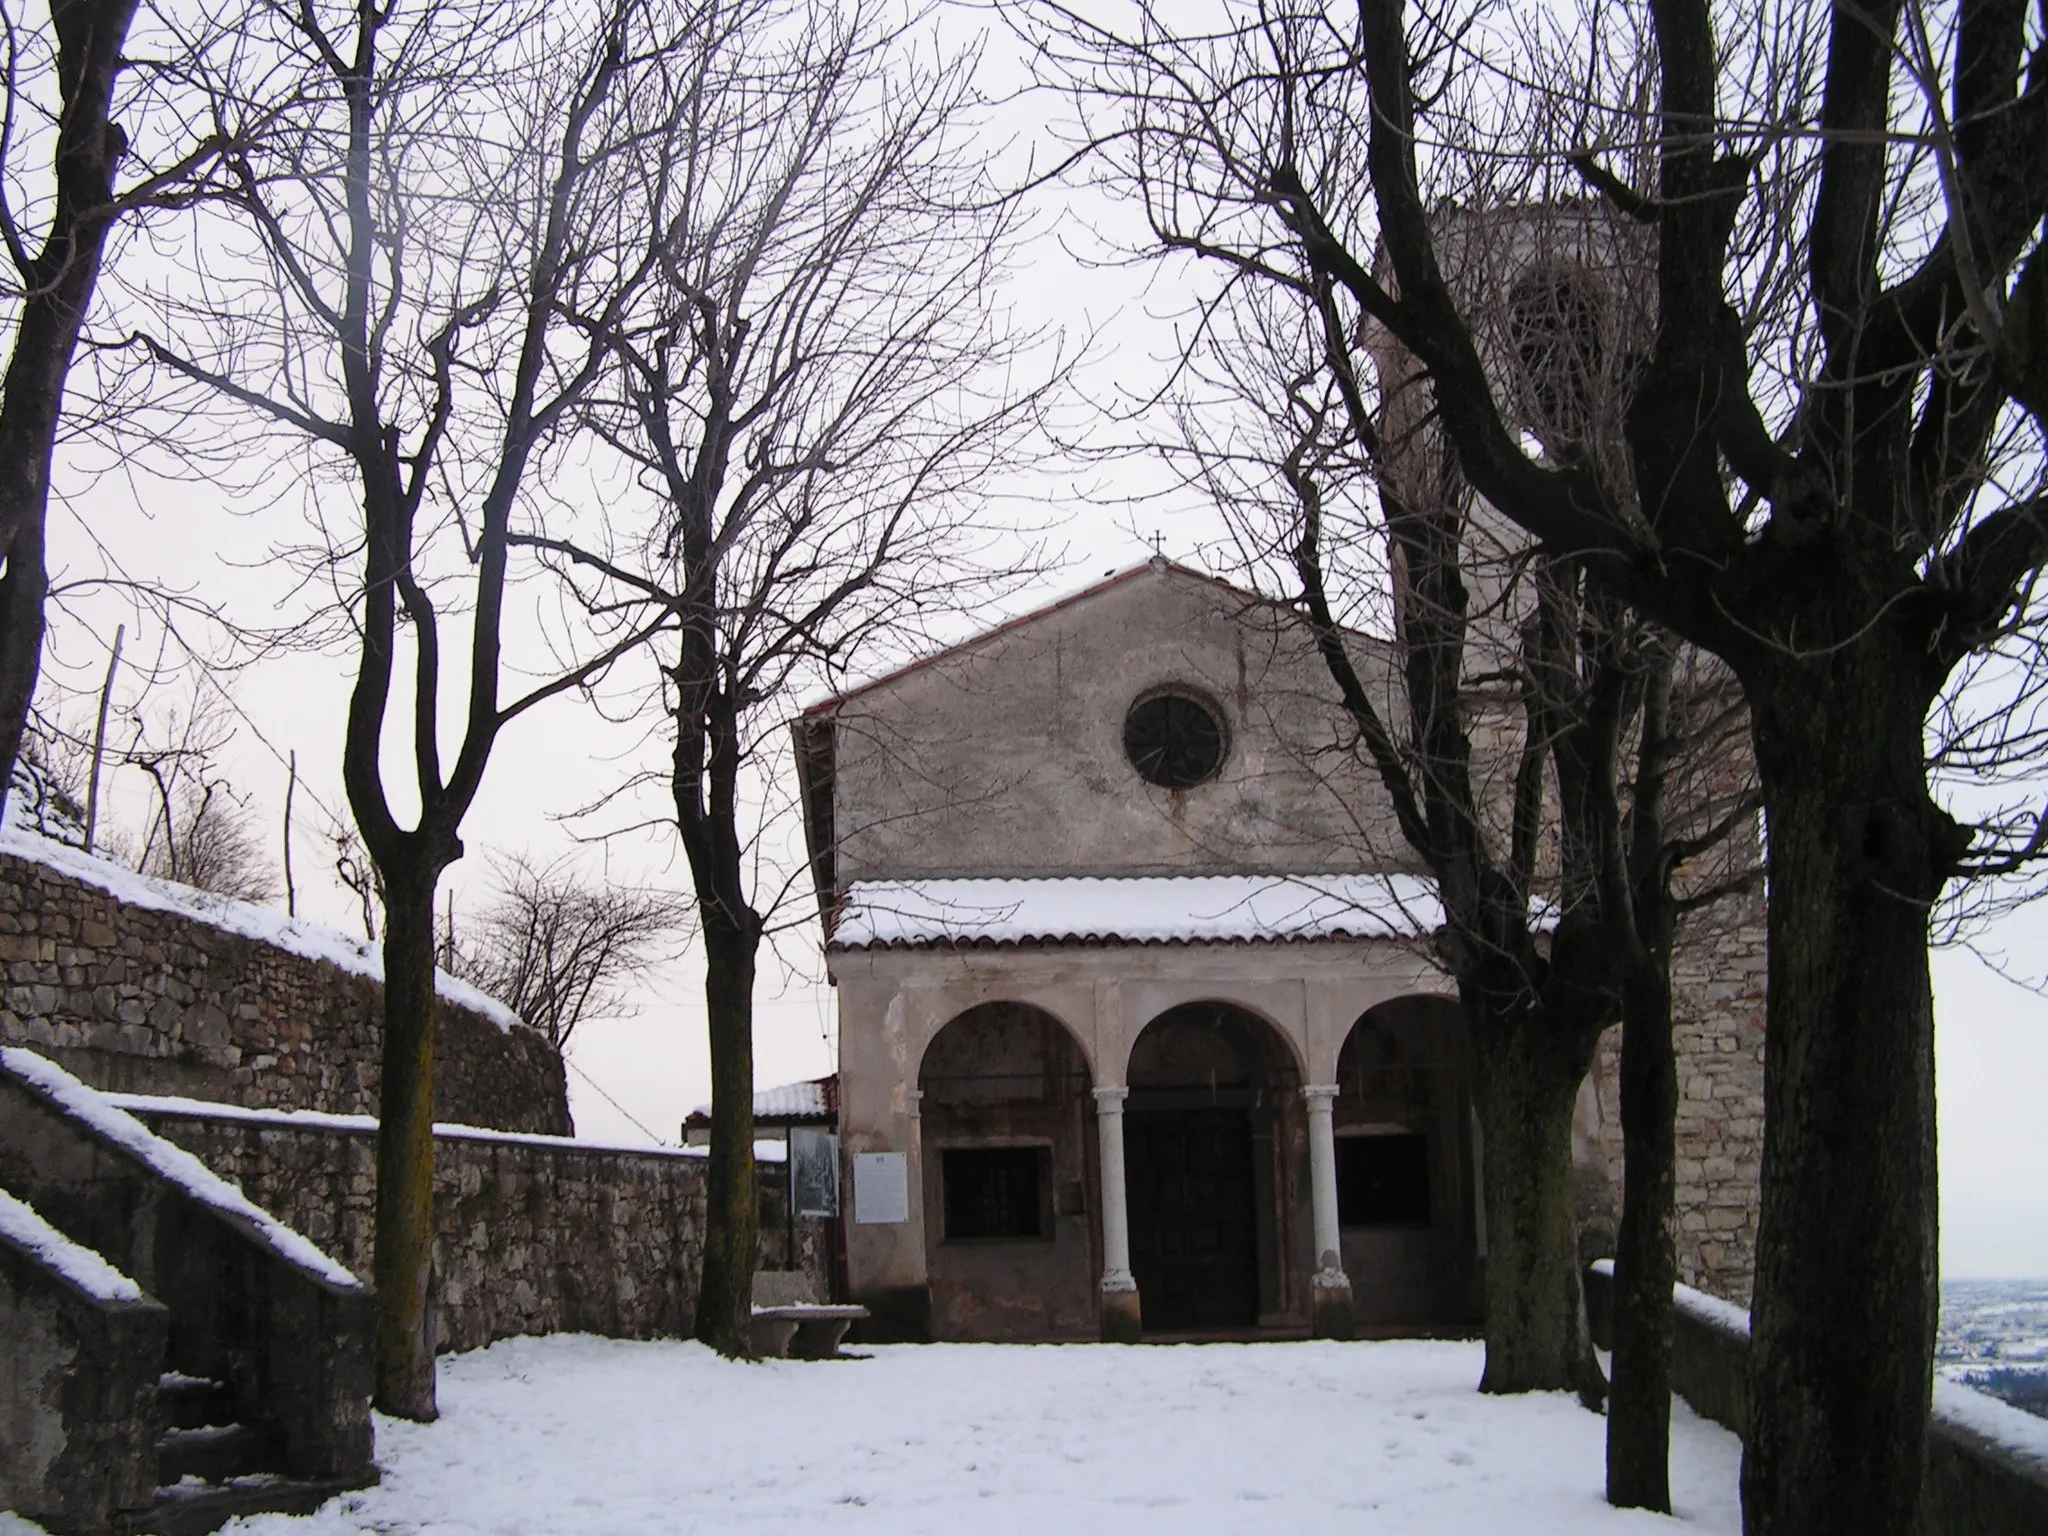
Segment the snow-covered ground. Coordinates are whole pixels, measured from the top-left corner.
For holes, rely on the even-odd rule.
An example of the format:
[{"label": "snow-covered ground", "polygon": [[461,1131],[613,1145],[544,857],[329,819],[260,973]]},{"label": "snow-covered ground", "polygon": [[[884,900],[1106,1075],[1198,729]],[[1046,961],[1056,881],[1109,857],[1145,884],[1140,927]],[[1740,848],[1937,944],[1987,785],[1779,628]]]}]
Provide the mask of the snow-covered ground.
[{"label": "snow-covered ground", "polygon": [[1739,1530],[1737,1438],[1675,1404],[1673,1489],[1683,1525],[1602,1503],[1603,1422],[1563,1396],[1487,1398],[1474,1391],[1482,1356],[1477,1344],[1416,1342],[1176,1347],[891,1347],[851,1361],[732,1364],[694,1345],[560,1337],[512,1340],[442,1363],[438,1424],[377,1421],[382,1486],[335,1502],[303,1521],[264,1516],[228,1527],[247,1536],[655,1536],[689,1532],[1057,1533],[1138,1536],[1335,1529],[1437,1536]]}]

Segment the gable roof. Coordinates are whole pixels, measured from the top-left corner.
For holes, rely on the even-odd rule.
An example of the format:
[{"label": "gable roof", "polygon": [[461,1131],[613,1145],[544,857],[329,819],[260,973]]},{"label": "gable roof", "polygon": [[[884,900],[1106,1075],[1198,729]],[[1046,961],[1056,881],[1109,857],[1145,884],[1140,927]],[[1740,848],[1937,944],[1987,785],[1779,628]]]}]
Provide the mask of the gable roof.
[{"label": "gable roof", "polygon": [[1247,603],[1286,608],[1278,600],[1157,555],[1132,566],[1110,572],[1083,587],[1055,596],[1033,608],[953,644],[898,665],[804,706],[801,713],[804,720],[828,713],[848,701],[934,665],[959,656],[1049,616],[1145,575],[1170,575],[1213,587]]}]

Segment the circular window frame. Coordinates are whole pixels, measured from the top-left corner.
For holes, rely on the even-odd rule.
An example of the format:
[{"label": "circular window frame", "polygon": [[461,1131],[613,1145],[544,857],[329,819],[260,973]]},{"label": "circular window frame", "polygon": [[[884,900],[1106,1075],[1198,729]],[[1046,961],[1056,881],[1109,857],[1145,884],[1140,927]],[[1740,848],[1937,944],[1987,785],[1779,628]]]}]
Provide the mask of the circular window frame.
[{"label": "circular window frame", "polygon": [[[1119,738],[1126,764],[1147,784],[1174,793],[1182,793],[1217,781],[1231,758],[1234,742],[1227,714],[1211,695],[1200,689],[1183,684],[1169,683],[1147,689],[1135,696],[1126,708]],[[1201,776],[1181,781],[1176,777],[1160,777],[1146,771],[1131,744],[1132,723],[1139,711],[1162,700],[1173,700],[1195,706],[1214,725],[1217,741],[1215,760]]]}]

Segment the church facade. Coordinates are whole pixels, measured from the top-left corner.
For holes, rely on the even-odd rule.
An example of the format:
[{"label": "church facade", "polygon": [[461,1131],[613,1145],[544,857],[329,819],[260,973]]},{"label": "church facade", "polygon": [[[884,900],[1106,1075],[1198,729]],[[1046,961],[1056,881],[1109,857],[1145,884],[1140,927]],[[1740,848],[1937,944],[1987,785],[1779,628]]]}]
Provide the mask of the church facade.
[{"label": "church facade", "polygon": [[[1431,957],[1438,912],[1305,630],[1283,607],[1157,558],[966,643],[809,709],[796,726],[808,840],[838,1004],[846,1291],[874,1313],[873,1337],[1018,1340],[1384,1334],[1466,1330],[1476,1324],[1486,1245],[1466,1042],[1454,986]],[[1681,1266],[1687,1278],[1745,1300],[1761,1119],[1762,918],[1746,908],[1676,964],[1682,1069]],[[1619,1189],[1612,1051],[1582,1094],[1577,1154],[1594,1243]],[[1480,731],[1480,775],[1505,791],[1516,755],[1508,732]],[[1361,638],[1355,649],[1368,685],[1394,697],[1392,648]]]}]

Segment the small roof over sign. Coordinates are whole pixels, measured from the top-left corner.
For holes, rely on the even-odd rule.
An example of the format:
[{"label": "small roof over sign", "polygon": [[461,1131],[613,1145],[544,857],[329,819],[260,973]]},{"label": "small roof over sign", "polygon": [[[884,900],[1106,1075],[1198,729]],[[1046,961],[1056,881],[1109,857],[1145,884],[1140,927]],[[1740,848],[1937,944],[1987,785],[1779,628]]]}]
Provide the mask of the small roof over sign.
[{"label": "small roof over sign", "polygon": [[[753,1117],[756,1125],[836,1124],[838,1109],[838,1078],[834,1075],[757,1090],[753,1102]],[[707,1128],[710,1123],[710,1106],[706,1104],[694,1108],[684,1121],[685,1130]]]}]

